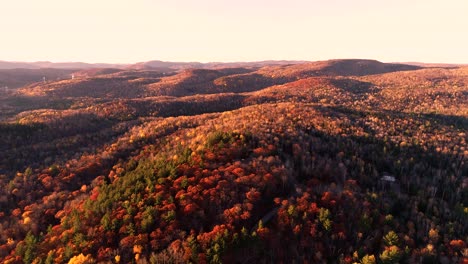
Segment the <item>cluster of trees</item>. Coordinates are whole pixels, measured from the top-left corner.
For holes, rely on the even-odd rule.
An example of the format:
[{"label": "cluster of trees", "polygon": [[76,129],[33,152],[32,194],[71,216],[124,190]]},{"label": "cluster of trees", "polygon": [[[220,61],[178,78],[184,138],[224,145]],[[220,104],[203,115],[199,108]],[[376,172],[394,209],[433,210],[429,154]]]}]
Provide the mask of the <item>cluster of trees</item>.
[{"label": "cluster of trees", "polygon": [[379,108],[400,111],[421,113],[432,113],[448,115],[466,116],[468,114],[466,88],[468,85],[468,73],[465,68],[457,69],[439,69],[426,69],[415,71],[392,73],[374,76],[370,76],[362,77],[361,79],[372,83],[381,89],[374,100],[373,104]]}]

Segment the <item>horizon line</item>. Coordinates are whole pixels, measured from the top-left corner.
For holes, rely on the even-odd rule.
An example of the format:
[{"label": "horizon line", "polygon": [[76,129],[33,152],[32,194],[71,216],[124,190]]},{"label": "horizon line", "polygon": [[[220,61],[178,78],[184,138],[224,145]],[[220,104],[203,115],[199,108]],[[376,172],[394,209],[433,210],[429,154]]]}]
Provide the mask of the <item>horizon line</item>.
[{"label": "horizon line", "polygon": [[61,61],[57,60],[33,60],[29,61],[13,60],[6,60],[0,59],[0,62],[9,63],[23,63],[27,64],[44,63],[60,64],[63,63],[71,63],[96,64],[131,65],[150,62],[177,63],[186,63],[213,64],[218,63],[222,64],[237,63],[247,63],[270,62],[295,62],[304,63],[325,61],[342,60],[365,60],[376,61],[384,63],[411,64],[437,64],[460,65],[468,65],[468,63],[448,62],[439,62],[417,61],[386,61],[377,59],[369,58],[333,58],[329,59],[308,60],[294,59],[273,59],[251,60],[245,60],[231,61],[227,60],[213,61],[175,60],[149,59],[150,60],[131,62],[108,62],[102,61],[98,62],[82,61],[65,60]]}]

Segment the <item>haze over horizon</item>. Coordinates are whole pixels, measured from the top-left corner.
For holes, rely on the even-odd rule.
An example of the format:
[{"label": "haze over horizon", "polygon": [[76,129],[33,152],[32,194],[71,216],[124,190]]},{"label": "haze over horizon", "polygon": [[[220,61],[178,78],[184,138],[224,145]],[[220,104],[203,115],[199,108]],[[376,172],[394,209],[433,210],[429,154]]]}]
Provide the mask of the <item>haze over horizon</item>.
[{"label": "haze over horizon", "polygon": [[468,2],[461,0],[435,1],[381,1],[359,0],[351,2],[342,0],[320,1],[293,0],[288,2],[259,0],[254,2],[243,0],[234,2],[207,0],[197,1],[155,1],[139,0],[130,2],[124,1],[97,1],[86,0],[78,2],[51,0],[39,1],[21,0],[4,3],[2,7],[3,13],[0,17],[3,39],[0,60],[11,61],[43,61],[64,62],[79,61],[93,63],[133,63],[150,60],[175,61],[224,62],[273,60],[319,60],[349,58],[375,59],[380,61],[389,62],[468,63],[468,54],[465,49],[468,44],[468,37],[465,33],[468,23],[464,17],[468,10]]}]

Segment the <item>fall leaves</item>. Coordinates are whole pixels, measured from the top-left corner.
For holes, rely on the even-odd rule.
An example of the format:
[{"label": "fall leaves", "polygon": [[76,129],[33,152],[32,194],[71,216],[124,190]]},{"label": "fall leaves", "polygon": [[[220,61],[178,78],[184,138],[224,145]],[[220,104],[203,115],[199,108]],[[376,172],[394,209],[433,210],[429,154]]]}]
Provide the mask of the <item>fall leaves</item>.
[{"label": "fall leaves", "polygon": [[[84,263],[89,262],[177,262],[214,263],[287,261],[308,262],[380,263],[436,261],[461,262],[466,254],[466,157],[466,118],[460,110],[463,93],[458,99],[447,95],[449,81],[419,76],[439,73],[427,70],[410,73],[392,73],[376,76],[312,77],[242,95],[199,95],[180,98],[147,98],[93,103],[74,109],[21,113],[24,123],[0,126],[1,140],[8,157],[3,162],[8,173],[0,176],[0,260],[4,262]],[[262,77],[244,71],[229,78],[206,71],[185,72],[187,79],[180,89],[222,76],[218,85],[242,86],[240,80],[268,86],[267,76],[280,68],[265,69]],[[459,106],[442,108],[452,116],[425,113],[434,108],[428,104],[415,113],[414,102],[433,102],[437,97],[441,106],[452,100]],[[402,83],[419,78],[426,84],[409,99]],[[282,82],[295,77],[294,68],[290,71],[273,80]],[[381,178],[392,174],[392,187],[383,186]],[[370,102],[379,102],[381,108],[368,109]],[[403,86],[389,91],[393,81]],[[177,75],[165,80],[179,81]],[[428,88],[436,82],[444,86]],[[328,100],[326,106],[318,103],[323,99]],[[452,76],[460,85],[464,81]]]}]

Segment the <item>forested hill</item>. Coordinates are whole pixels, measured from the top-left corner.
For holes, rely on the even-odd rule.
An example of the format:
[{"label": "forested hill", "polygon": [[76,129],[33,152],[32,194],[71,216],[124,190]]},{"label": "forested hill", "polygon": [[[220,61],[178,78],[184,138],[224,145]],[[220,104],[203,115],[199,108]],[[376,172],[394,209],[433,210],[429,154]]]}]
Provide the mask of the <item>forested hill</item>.
[{"label": "forested hill", "polygon": [[[317,62],[274,62],[200,65],[195,63],[176,66],[158,61],[130,66],[52,70],[0,70],[0,262],[6,263],[468,263],[468,153],[467,142],[468,120],[468,67],[428,67],[400,64],[389,64],[371,60],[333,60]],[[35,78],[46,73],[52,75],[45,80]],[[7,81],[16,85],[2,89]]]}]

